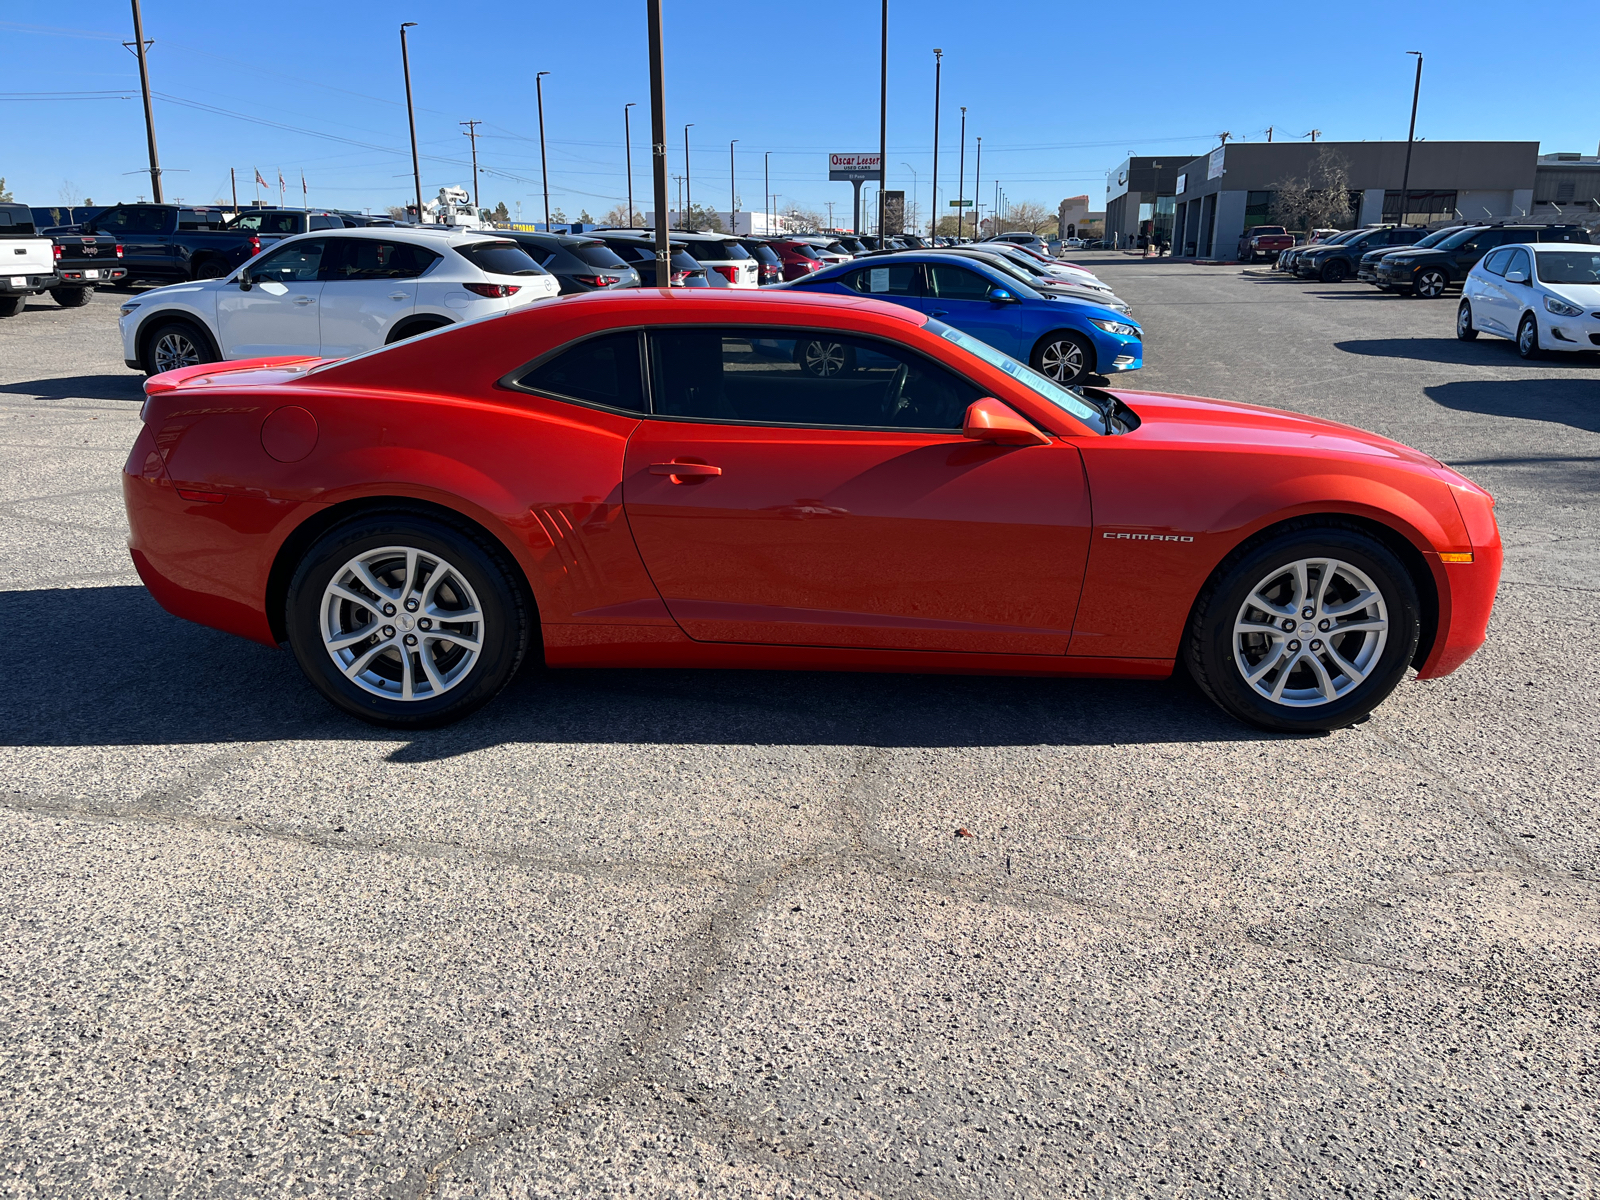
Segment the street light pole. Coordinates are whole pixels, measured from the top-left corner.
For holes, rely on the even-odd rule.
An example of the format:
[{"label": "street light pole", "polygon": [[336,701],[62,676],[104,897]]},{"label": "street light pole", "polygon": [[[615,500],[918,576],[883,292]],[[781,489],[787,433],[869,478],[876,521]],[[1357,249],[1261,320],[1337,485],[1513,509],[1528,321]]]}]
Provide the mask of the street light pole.
[{"label": "street light pole", "polygon": [[153,204],[164,203],[156,139],[153,123],[153,111],[148,74],[145,39],[142,30],[142,19],[139,0],[132,0],[132,13],[135,36],[135,46],[142,88]]},{"label": "street light pole", "polygon": [[684,221],[685,228],[692,230],[692,224],[688,218],[688,211],[692,206],[692,180],[690,162],[690,152],[689,129],[696,123],[689,123],[684,126],[685,163],[684,180],[685,187],[684,200],[680,212],[680,220]]},{"label": "street light pole", "polygon": [[765,152],[764,163],[764,213],[767,223],[767,227],[764,232],[769,235],[773,232],[772,210],[772,198],[770,190],[770,152]]},{"label": "street light pole", "polygon": [[936,64],[932,173],[930,204],[932,212],[930,227],[930,241],[935,241],[938,220],[937,215],[937,182],[939,135],[939,114],[942,59],[942,49],[935,48]]},{"label": "street light pole", "polygon": [[888,14],[889,0],[882,0],[882,16],[880,78],[880,160],[878,210],[878,230],[877,235],[881,242],[885,235],[884,226],[885,205],[884,192],[886,185],[887,151],[886,128],[887,94],[887,66]]},{"label": "street light pole", "polygon": [[650,69],[653,191],[655,207],[654,237],[655,253],[655,283],[658,288],[670,288],[671,272],[667,211],[669,202],[665,138],[666,123],[664,101],[664,60],[661,15],[661,0],[647,0],[647,15]]},{"label": "street light pole", "polygon": [[1417,59],[1412,110],[1407,145],[1400,204],[1399,224],[1404,226],[1409,205],[1409,175],[1417,111],[1420,92],[1420,81],[1422,72],[1423,56],[1421,52],[1407,51],[1408,55],[1415,55]]},{"label": "street light pole", "polygon": [[418,24],[414,22],[403,22],[400,27],[400,34],[408,113],[413,163],[418,225],[424,223],[424,214],[420,181],[420,166],[416,136],[411,82],[409,72],[408,48],[406,30]]},{"label": "street light pole", "polygon": [[964,150],[966,107],[961,105],[961,119],[960,150],[958,158],[958,224],[957,239],[959,243],[964,224]]},{"label": "street light pole", "polygon": [[631,167],[631,131],[629,110],[637,104],[631,101],[624,106],[625,128],[625,151],[627,182],[628,210],[627,224],[630,229],[634,227],[633,185]]},{"label": "street light pole", "polygon": [[974,189],[974,198],[975,220],[973,234],[975,240],[979,238],[981,232],[978,217],[979,204],[977,198],[981,193],[980,187],[981,183],[981,136],[977,136],[976,141],[976,155]]},{"label": "street light pole", "polygon": [[737,235],[737,206],[735,156],[735,145],[738,139],[730,139],[730,223],[732,227],[729,232]]},{"label": "street light pole", "polygon": [[550,233],[550,215],[544,120],[542,101],[542,78],[551,72],[541,71],[536,74],[536,90],[537,98],[541,156],[541,176],[543,191],[545,222],[545,232]]}]

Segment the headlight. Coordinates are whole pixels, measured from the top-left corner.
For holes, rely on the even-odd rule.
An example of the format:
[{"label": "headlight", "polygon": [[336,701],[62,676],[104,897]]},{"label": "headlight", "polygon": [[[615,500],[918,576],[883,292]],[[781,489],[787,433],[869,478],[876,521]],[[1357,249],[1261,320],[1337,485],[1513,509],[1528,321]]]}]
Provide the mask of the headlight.
[{"label": "headlight", "polygon": [[1136,326],[1111,320],[1090,318],[1091,323],[1103,330],[1114,335],[1132,338],[1141,338],[1141,330]]},{"label": "headlight", "polygon": [[129,301],[120,306],[119,310],[120,316],[127,316],[140,306],[138,301]]},{"label": "headlight", "polygon": [[1548,312],[1558,316],[1567,317],[1581,316],[1584,310],[1580,307],[1568,303],[1550,295],[1545,295],[1544,304]]}]

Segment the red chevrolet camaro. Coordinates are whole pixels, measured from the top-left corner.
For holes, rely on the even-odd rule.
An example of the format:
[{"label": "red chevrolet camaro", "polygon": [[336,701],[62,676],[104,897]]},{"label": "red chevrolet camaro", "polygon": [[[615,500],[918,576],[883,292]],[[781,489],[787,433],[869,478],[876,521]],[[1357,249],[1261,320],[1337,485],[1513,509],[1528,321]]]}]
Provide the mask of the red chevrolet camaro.
[{"label": "red chevrolet camaro", "polygon": [[461,325],[346,360],[280,359],[203,365],[153,377],[124,480],[134,562],[150,591],[169,612],[270,645],[288,642],[308,678],[333,704],[375,723],[412,728],[450,721],[489,701],[533,653],[551,667],[774,668],[1161,678],[1181,661],[1221,708],[1260,727],[1320,731],[1359,721],[1415,666],[1428,679],[1458,668],[1483,641],[1503,557],[1489,494],[1425,454],[1350,427],[1266,408],[1180,396],[1065,388],[976,340],[900,305],[821,295],[640,290],[569,298]]}]

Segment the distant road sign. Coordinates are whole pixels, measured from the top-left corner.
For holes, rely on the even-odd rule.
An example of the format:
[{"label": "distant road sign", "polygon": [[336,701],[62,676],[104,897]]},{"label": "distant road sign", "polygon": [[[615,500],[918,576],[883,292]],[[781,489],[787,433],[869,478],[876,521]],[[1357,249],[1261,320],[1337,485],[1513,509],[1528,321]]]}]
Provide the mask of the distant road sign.
[{"label": "distant road sign", "polygon": [[968,207],[973,206],[975,202],[972,200],[959,199],[948,201],[948,207]]},{"label": "distant road sign", "polygon": [[875,180],[879,177],[881,162],[881,155],[875,151],[870,153],[834,153],[829,155],[829,181],[860,182]]}]

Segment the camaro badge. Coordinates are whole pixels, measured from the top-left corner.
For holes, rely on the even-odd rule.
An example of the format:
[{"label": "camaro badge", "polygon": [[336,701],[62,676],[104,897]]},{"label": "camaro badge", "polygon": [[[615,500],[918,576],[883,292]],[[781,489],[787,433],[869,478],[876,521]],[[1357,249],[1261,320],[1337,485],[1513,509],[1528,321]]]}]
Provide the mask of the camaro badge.
[{"label": "camaro badge", "polygon": [[1112,532],[1108,531],[1102,533],[1103,539],[1166,542],[1178,542],[1189,543],[1195,541],[1194,536],[1190,535],[1143,533]]}]

